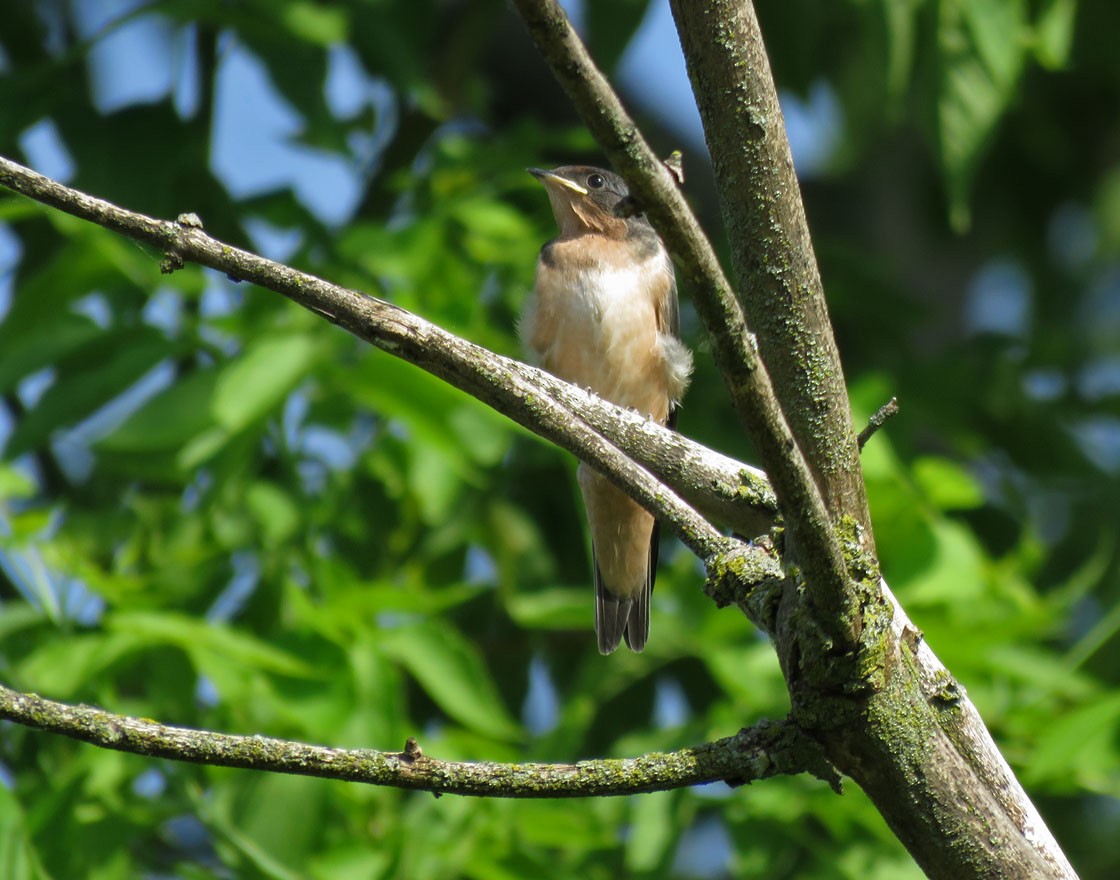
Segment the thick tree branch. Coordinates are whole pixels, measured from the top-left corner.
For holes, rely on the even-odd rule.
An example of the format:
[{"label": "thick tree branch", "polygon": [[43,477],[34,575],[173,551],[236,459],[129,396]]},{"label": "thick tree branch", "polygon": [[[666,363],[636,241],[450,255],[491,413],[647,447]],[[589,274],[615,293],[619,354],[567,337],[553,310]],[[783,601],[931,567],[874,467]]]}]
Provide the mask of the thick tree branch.
[{"label": "thick tree branch", "polygon": [[966,691],[943,665],[896,600],[885,581],[878,586],[891,607],[889,655],[881,658],[882,691],[867,701],[862,718],[824,743],[830,756],[839,760],[876,803],[885,819],[931,878],[994,877],[1022,880],[1075,880],[1077,875],[998,748]]},{"label": "thick tree branch", "polygon": [[856,615],[850,614],[852,602],[846,565],[827,510],[810,469],[781,408],[734,293],[705,234],[687,204],[671,171],[658,159],[587,52],[557,0],[514,0],[535,44],[589,128],[665,242],[704,323],[734,407],[761,458],[772,483],[797,553],[797,561],[817,598],[829,613],[830,638],[839,645],[854,646]]},{"label": "thick tree branch", "polygon": [[774,776],[810,772],[838,787],[838,780],[815,744],[787,722],[762,722],[731,737],[670,753],[654,753],[631,759],[588,760],[574,764],[511,764],[452,762],[426,757],[411,738],[402,753],[329,748],[258,736],[236,736],[163,725],[148,720],[120,715],[87,706],[73,706],[0,686],[0,718],[116,751],[193,763],[309,776],[431,792],[490,797],[543,798],[615,796],[666,790],[719,781],[737,785]]},{"label": "thick tree branch", "polygon": [[849,516],[862,526],[862,546],[873,553],[874,542],[848,397],[775,85],[752,3],[741,0],[715,0],[701,4],[672,0],[671,5],[705,129],[744,314],[757,335],[760,352],[773,380],[783,412],[813,472],[831,517]]}]

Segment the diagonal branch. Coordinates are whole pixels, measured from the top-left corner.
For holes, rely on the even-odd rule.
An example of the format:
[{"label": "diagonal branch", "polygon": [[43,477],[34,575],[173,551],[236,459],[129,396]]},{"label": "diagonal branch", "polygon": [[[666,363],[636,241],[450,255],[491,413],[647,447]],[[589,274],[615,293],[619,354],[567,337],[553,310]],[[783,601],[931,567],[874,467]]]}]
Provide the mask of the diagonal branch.
[{"label": "diagonal branch", "polygon": [[408,789],[473,796],[532,798],[615,796],[666,790],[719,781],[737,785],[774,776],[811,772],[838,788],[838,779],[815,745],[788,722],[762,722],[731,737],[669,753],[651,753],[637,758],[590,760],[574,764],[494,763],[450,762],[424,756],[413,738],[402,752],[330,748],[259,736],[236,736],[158,724],[148,720],[111,713],[89,706],[73,706],[0,686],[0,718],[109,749],[139,755],[193,763],[317,777]]},{"label": "diagonal branch", "polygon": [[515,362],[499,357],[440,328],[393,304],[347,289],[216,240],[205,233],[195,215],[183,215],[174,223],[135,213],[58,183],[0,156],[0,184],[34,199],[167,252],[163,270],[171,271],[190,261],[278,292],[381,349],[417,365],[502,412],[524,426],[585,460],[623,487],[666,522],[687,546],[704,560],[727,548],[727,540],[687,504],[532,381],[524,371],[514,369]]},{"label": "diagonal branch", "polygon": [[526,380],[537,384],[559,402],[669,486],[711,522],[746,537],[762,536],[773,526],[777,512],[777,502],[765,472],[710,449],[631,410],[625,410],[585,390],[577,388],[537,368],[517,362],[509,362],[509,369],[525,376]]},{"label": "diagonal branch", "polygon": [[[850,608],[847,568],[825,504],[811,470],[781,408],[738,301],[708,241],[668,168],[659,160],[588,53],[557,0],[513,0],[536,45],[585,122],[665,242],[678,267],[705,327],[734,407],[761,458],[775,490],[804,574],[832,620],[858,621]],[[855,636],[849,627],[839,625],[831,635],[838,643],[850,646]]]}]

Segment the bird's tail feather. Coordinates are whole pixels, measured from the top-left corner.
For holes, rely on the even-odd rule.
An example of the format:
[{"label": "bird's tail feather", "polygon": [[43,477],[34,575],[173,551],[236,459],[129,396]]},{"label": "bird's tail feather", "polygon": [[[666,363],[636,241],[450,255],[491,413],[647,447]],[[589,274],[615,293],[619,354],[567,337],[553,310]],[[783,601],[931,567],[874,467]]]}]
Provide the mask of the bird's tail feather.
[{"label": "bird's tail feather", "polygon": [[595,579],[596,609],[595,622],[599,652],[604,655],[612,653],[625,637],[628,648],[637,653],[643,650],[648,639],[650,628],[649,610],[650,598],[655,581],[660,528],[655,524],[651,538],[650,555],[644,587],[632,598],[622,598],[613,593],[605,586],[599,566],[595,564]]}]

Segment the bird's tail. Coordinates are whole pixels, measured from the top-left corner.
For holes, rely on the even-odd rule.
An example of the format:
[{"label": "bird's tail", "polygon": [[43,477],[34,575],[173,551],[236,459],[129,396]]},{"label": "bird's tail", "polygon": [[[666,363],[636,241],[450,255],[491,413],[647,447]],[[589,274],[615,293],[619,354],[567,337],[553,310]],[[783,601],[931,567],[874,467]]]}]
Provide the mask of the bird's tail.
[{"label": "bird's tail", "polygon": [[641,652],[645,646],[650,632],[649,608],[656,570],[658,529],[655,524],[651,545],[649,566],[644,587],[632,598],[621,598],[605,587],[599,565],[595,565],[595,589],[596,595],[595,622],[599,652],[606,655],[616,650],[624,637],[631,651]]}]

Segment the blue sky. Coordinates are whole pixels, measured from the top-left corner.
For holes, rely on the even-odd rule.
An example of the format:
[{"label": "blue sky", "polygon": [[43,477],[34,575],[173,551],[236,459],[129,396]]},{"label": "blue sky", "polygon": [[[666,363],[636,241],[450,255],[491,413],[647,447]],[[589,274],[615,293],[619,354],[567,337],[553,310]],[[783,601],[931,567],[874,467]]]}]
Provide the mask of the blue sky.
[{"label": "blue sky", "polygon": [[[221,46],[216,98],[212,169],[234,197],[251,196],[286,185],[328,225],[339,225],[351,218],[363,183],[361,164],[350,157],[313,150],[292,142],[304,123],[300,115],[271,84],[266,68],[245,48],[229,37]],[[171,94],[180,113],[188,116],[195,108],[199,94],[193,28],[178,28],[159,14],[126,17],[146,0],[98,0],[73,5],[81,38],[95,40],[88,59],[96,106],[106,113],[132,104],[159,101]],[[666,115],[694,153],[703,150],[702,132],[667,0],[654,0],[614,76],[625,92],[648,111]],[[837,104],[826,84],[820,83],[805,102],[786,94],[783,104],[798,169],[803,174],[813,174],[826,163],[839,138],[841,123]],[[350,47],[341,45],[330,49],[325,95],[332,111],[341,117],[353,116],[370,105],[391,116],[395,99],[388,85],[365,72]],[[21,144],[35,168],[64,180],[73,172],[72,163],[46,120],[24,133]],[[381,146],[374,131],[371,143],[361,145],[367,154]],[[577,23],[581,18],[579,0],[569,0]]]}]

